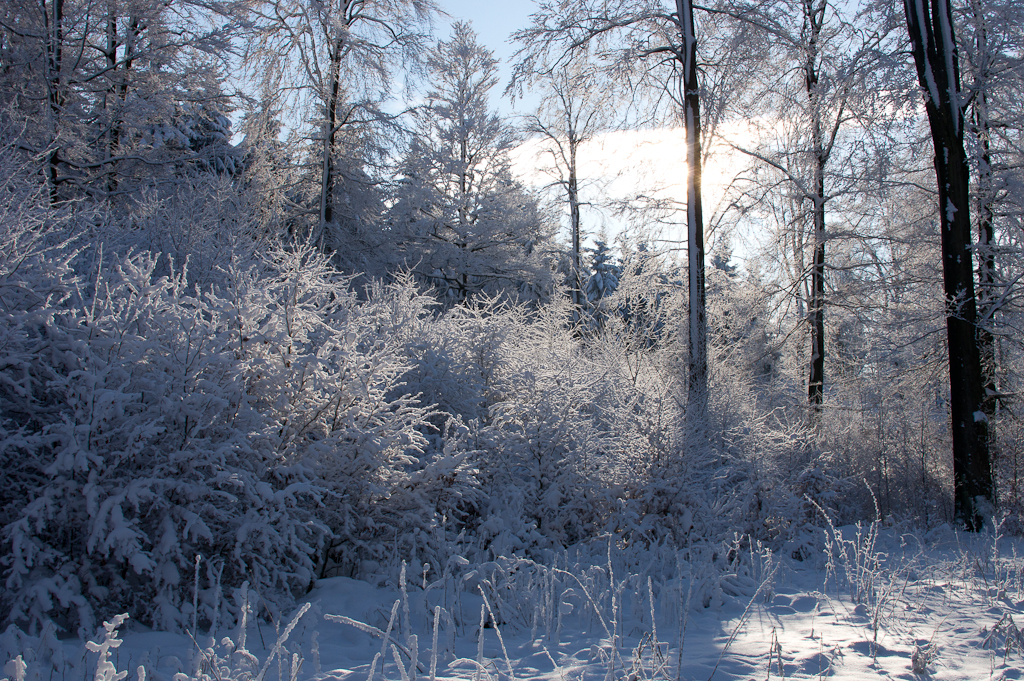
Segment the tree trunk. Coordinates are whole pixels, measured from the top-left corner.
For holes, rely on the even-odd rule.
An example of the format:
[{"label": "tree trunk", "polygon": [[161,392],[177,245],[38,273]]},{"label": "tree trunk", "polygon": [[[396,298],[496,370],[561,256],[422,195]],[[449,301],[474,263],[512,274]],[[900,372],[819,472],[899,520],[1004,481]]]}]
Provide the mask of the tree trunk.
[{"label": "tree trunk", "polygon": [[64,0],[54,0],[49,8],[43,3],[43,15],[47,33],[46,44],[48,100],[53,129],[52,147],[47,154],[46,174],[50,188],[50,202],[55,205],[59,199],[57,191],[59,180],[58,175],[61,126],[65,97],[62,75],[63,65],[63,43],[64,35],[63,18]]},{"label": "tree trunk", "polygon": [[118,99],[117,70],[117,49],[119,44],[117,32],[117,15],[114,2],[110,1],[107,6],[106,31],[106,45],[103,53],[105,58],[108,84],[104,99],[104,104],[108,114],[107,125],[108,125],[105,155],[108,165],[106,187],[107,194],[111,195],[116,190],[117,182],[116,169],[112,161],[119,143],[119,127],[118,120],[120,116]]},{"label": "tree trunk", "polygon": [[978,344],[983,376],[983,411],[988,419],[988,435],[990,446],[990,456],[994,454],[995,442],[994,418],[998,404],[997,367],[994,336],[986,325],[986,321],[990,322],[994,311],[995,274],[994,245],[995,193],[992,174],[991,129],[986,88],[988,75],[986,59],[989,51],[985,21],[980,3],[976,0],[971,4],[975,22],[976,50],[982,62],[981,71],[977,76],[980,87],[973,104],[974,131],[980,150],[978,162],[978,186],[976,190],[978,209],[978,241],[976,250],[978,255],[978,311],[980,319],[977,330]]},{"label": "tree trunk", "polygon": [[688,379],[688,415],[693,425],[704,426],[707,411],[708,391],[707,343],[703,218],[701,198],[702,167],[700,105],[696,53],[696,41],[692,0],[675,0],[683,41],[682,49],[679,54],[682,69],[683,105],[689,170],[686,183],[689,304],[688,319],[689,356]]},{"label": "tree trunk", "polygon": [[[992,299],[995,287],[994,236],[994,194],[991,171],[991,155],[989,123],[986,112],[976,115],[981,146],[981,154],[979,166],[979,209],[977,250],[978,254],[978,308],[982,319],[991,320],[994,303]],[[977,325],[977,340],[983,377],[983,402],[982,410],[988,419],[988,434],[990,445],[994,444],[994,419],[998,400],[997,377],[997,367],[994,336],[984,322]],[[986,99],[983,93],[979,99],[983,108]]]},{"label": "tree trunk", "polygon": [[567,189],[572,237],[572,292],[573,302],[576,309],[574,315],[578,318],[584,302],[583,287],[581,274],[582,270],[581,243],[581,222],[578,186],[576,155],[579,142],[571,130],[568,140],[569,154],[568,183]]},{"label": "tree trunk", "polygon": [[[138,16],[130,16],[123,42],[117,34],[117,16],[115,4],[111,1],[107,6],[106,47],[103,52],[106,62],[108,85],[105,99],[109,99],[109,113],[105,162],[107,169],[106,189],[108,196],[116,191],[118,184],[117,163],[116,158],[123,133],[125,109],[128,103],[129,81],[144,27],[143,23]],[[118,49],[123,44],[123,64],[119,64],[117,55]]]},{"label": "tree trunk", "polygon": [[325,246],[327,226],[334,221],[333,189],[334,181],[333,152],[337,127],[337,114],[340,91],[340,71],[342,52],[344,45],[343,38],[339,37],[335,42],[330,57],[329,87],[325,110],[320,209],[320,235],[319,244],[322,251]]},{"label": "tree trunk", "polygon": [[972,268],[969,180],[969,169],[964,148],[964,123],[957,52],[953,32],[952,14],[947,0],[904,0],[907,23],[920,84],[923,90],[935,153],[934,159],[938,188],[949,360],[951,421],[953,444],[955,512],[956,520],[972,531],[980,530],[994,497],[988,438],[988,425],[984,410],[983,376],[977,337],[977,311]]},{"label": "tree trunk", "polygon": [[804,0],[803,4],[805,25],[809,33],[806,61],[804,67],[806,88],[811,116],[814,183],[813,210],[814,247],[809,304],[809,323],[811,339],[811,352],[808,383],[808,400],[815,422],[820,412],[823,400],[825,347],[824,326],[825,215],[824,170],[828,159],[823,140],[817,60],[819,46],[818,42],[827,2],[814,7],[811,0]]}]

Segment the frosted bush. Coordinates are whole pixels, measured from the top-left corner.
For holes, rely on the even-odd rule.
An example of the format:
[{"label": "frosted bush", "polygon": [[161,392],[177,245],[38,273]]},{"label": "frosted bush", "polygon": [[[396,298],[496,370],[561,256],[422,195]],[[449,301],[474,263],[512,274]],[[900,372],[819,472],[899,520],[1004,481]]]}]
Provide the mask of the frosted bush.
[{"label": "frosted bush", "polygon": [[[49,616],[65,629],[78,624],[90,630],[96,605],[103,615],[113,609],[130,609],[138,618],[169,629],[182,625],[189,609],[185,595],[195,554],[211,555],[209,581],[231,583],[248,574],[270,594],[287,592],[311,580],[310,557],[323,532],[306,507],[313,490],[308,471],[250,438],[254,425],[229,323],[214,297],[186,289],[184,272],[172,277],[153,277],[158,257],[140,253],[121,260],[96,276],[89,293],[80,292],[74,306],[54,311],[42,331],[46,342],[29,347],[29,399],[37,405],[38,423],[7,434],[4,451],[19,452],[21,480],[36,480],[4,529],[5,613],[9,619],[36,626]],[[27,326],[27,320],[8,317],[3,321]]]},{"label": "frosted bush", "polygon": [[[473,470],[464,453],[443,445],[423,462],[430,410],[401,390],[401,376],[409,368],[402,345],[386,333],[380,301],[363,306],[313,248],[273,249],[262,264],[231,267],[224,272],[225,287],[190,287],[186,267],[167,277],[155,274],[161,257],[142,252],[111,259],[85,281],[52,256],[41,252],[16,282],[26,304],[5,310],[0,323],[6,342],[0,396],[5,417],[0,435],[8,486],[3,510],[3,618],[38,630],[48,618],[65,630],[91,629],[97,617],[128,609],[138,620],[172,630],[192,620],[214,622],[226,606],[220,590],[248,579],[274,611],[339,558],[332,550],[342,543],[385,544],[398,512],[430,526],[435,515],[426,495],[444,496],[436,481],[458,479],[455,487],[472,486]],[[191,575],[196,555],[205,555],[198,612],[192,613]],[[419,493],[395,494],[432,479]],[[59,285],[36,273],[53,270]]]}]

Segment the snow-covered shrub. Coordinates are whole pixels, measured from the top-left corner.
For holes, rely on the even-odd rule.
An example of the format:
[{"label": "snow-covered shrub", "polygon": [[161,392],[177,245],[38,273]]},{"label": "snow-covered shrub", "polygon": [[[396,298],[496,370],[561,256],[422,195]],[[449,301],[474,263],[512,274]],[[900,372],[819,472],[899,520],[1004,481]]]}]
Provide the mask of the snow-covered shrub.
[{"label": "snow-covered shrub", "polygon": [[[436,394],[427,390],[436,367],[422,340],[436,338],[433,310],[437,301],[419,293],[407,277],[386,285],[375,283],[368,288],[365,302],[357,304],[351,294],[325,288],[335,312],[321,311],[321,342],[330,334],[336,374],[331,387],[322,393],[325,406],[314,409],[325,414],[315,427],[316,433],[299,445],[329,494],[320,513],[334,534],[322,570],[356,574],[381,562],[396,566],[402,559],[429,559],[440,565],[447,559],[447,529],[458,529],[458,520],[476,501],[478,490],[474,454],[465,441],[466,430],[457,417],[435,409]],[[459,390],[457,374],[453,385],[442,381],[439,390]],[[293,366],[296,376],[307,377],[308,371]],[[301,264],[292,271],[308,273],[308,264]],[[260,379],[278,384],[280,376]],[[268,403],[261,408],[272,412],[276,407]],[[319,359],[328,361],[322,350]]]},{"label": "snow-covered shrub", "polygon": [[460,417],[467,422],[475,421],[488,422],[490,408],[503,397],[505,382],[510,373],[505,361],[509,345],[531,321],[530,315],[522,308],[497,297],[477,296],[470,305],[453,307],[437,318],[412,352],[416,365],[407,377],[422,393],[426,400],[437,405],[438,409]]},{"label": "snow-covered shrub", "polygon": [[[662,306],[647,310],[661,331],[658,351],[636,338],[651,329],[621,315],[610,316],[596,335],[579,333],[570,301],[564,295],[532,312],[521,308],[489,309],[472,328],[487,329],[466,340],[486,389],[487,417],[477,424],[469,424],[478,450],[488,499],[476,538],[494,555],[575,544],[611,531],[628,541],[660,541],[671,536],[684,541],[693,525],[692,516],[709,517],[702,499],[709,467],[690,456],[682,426],[682,405],[674,398],[680,388],[678,352],[671,329],[675,299],[663,295]],[[627,281],[623,291],[638,293],[643,285]]]},{"label": "snow-covered shrub", "polygon": [[[65,629],[90,628],[96,617],[127,609],[138,620],[171,629],[185,625],[192,613],[190,577],[197,554],[206,559],[199,622],[216,620],[222,589],[248,580],[272,609],[289,601],[291,592],[310,586],[317,566],[328,569],[338,558],[337,547],[359,556],[360,542],[394,546],[412,518],[429,528],[437,515],[424,496],[445,497],[445,485],[472,486],[472,469],[464,452],[442,447],[432,462],[421,462],[429,410],[399,388],[408,364],[402,344],[381,331],[381,305],[362,305],[313,248],[273,249],[262,264],[227,268],[224,287],[194,288],[185,269],[157,277],[159,256],[141,252],[108,262],[86,282],[65,268],[54,283],[35,275],[12,284],[27,303],[3,310],[2,452],[5,488],[3,524],[3,619],[36,627],[48,617]],[[415,494],[395,493],[425,483]]]},{"label": "snow-covered shrub", "polygon": [[[158,257],[139,253],[97,274],[88,293],[80,291],[72,306],[48,310],[44,319],[9,313],[3,321],[21,331],[30,361],[18,368],[25,379],[18,411],[35,412],[35,424],[5,419],[5,467],[22,484],[20,503],[3,527],[4,619],[36,625],[48,616],[64,628],[91,627],[95,612],[130,609],[139,619],[172,629],[183,623],[189,608],[186,592],[195,555],[207,555],[220,583],[235,583],[247,577],[262,588],[269,599],[311,582],[311,555],[324,531],[307,508],[312,489],[309,471],[250,438],[254,420],[228,317],[213,297],[188,290],[184,272],[169,278],[153,276]],[[4,415],[13,416],[12,399],[5,393]]]},{"label": "snow-covered shrub", "polygon": [[615,455],[617,448],[614,437],[599,428],[595,413],[600,407],[602,375],[595,371],[571,329],[572,309],[567,299],[561,298],[543,307],[530,321],[512,319],[512,332],[503,345],[496,399],[486,428],[481,431],[481,448],[488,450],[489,518],[484,530],[512,541],[506,551],[529,546],[534,529],[548,542],[563,546],[587,539],[601,530],[603,511],[609,506],[607,490],[623,483],[622,463]]},{"label": "snow-covered shrub", "polygon": [[187,176],[178,179],[166,189],[142,191],[129,208],[127,222],[118,230],[107,230],[104,239],[116,239],[131,246],[161,253],[165,256],[158,274],[168,274],[174,263],[189,263],[190,282],[206,287],[213,283],[223,283],[221,276],[230,263],[252,258],[271,245],[269,236],[256,222],[257,211],[252,204],[258,199],[253,192],[242,189],[227,175],[204,174],[197,176]]}]

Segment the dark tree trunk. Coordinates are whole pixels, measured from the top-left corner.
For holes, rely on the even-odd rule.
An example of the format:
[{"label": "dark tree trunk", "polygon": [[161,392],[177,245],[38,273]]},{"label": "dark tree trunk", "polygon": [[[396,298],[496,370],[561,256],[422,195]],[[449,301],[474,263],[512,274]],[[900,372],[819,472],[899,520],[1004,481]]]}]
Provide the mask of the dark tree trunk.
[{"label": "dark tree trunk", "polygon": [[948,339],[951,419],[953,442],[955,513],[958,521],[974,532],[982,528],[986,511],[994,498],[987,421],[984,411],[983,376],[977,337],[977,313],[972,266],[969,179],[969,169],[964,148],[964,120],[957,55],[949,0],[904,0],[907,23],[920,84],[923,90],[935,153],[934,161],[937,178]]},{"label": "dark tree trunk", "polygon": [[47,155],[46,173],[50,190],[50,202],[55,205],[59,199],[58,193],[61,129],[65,99],[64,85],[62,76],[63,64],[63,47],[64,33],[63,18],[64,0],[54,0],[49,8],[42,4],[44,21],[47,33],[46,44],[48,100],[53,128],[53,137],[52,146]]},{"label": "dark tree trunk", "polygon": [[325,105],[325,112],[322,169],[320,206],[320,248],[324,249],[327,226],[334,221],[334,206],[333,193],[334,179],[333,154],[338,123],[338,109],[340,93],[341,63],[344,40],[339,37],[334,44],[330,55],[329,88]]},{"label": "dark tree trunk", "polygon": [[824,310],[825,227],[824,171],[828,156],[823,137],[818,69],[819,39],[827,3],[823,2],[816,6],[809,0],[804,0],[803,6],[805,27],[807,34],[807,55],[804,67],[805,82],[811,116],[814,183],[813,210],[814,247],[809,304],[809,321],[811,340],[811,353],[808,378],[808,401],[814,418],[820,413],[823,400],[825,347]]},{"label": "dark tree trunk", "polygon": [[819,414],[823,403],[825,348],[824,301],[825,237],[824,208],[818,200],[814,212],[814,238],[815,244],[811,274],[812,278],[809,305],[809,317],[811,337],[811,354],[809,366],[808,399],[813,415]]},{"label": "dark tree trunk", "polygon": [[688,238],[688,332],[689,346],[688,379],[688,412],[693,424],[703,426],[707,410],[708,392],[707,341],[703,219],[701,197],[702,165],[700,106],[696,50],[697,45],[694,22],[692,0],[675,0],[683,43],[676,56],[682,67],[682,97],[687,147],[688,173],[686,191]]},{"label": "dark tree trunk", "polygon": [[[978,308],[982,319],[991,320],[994,302],[992,298],[995,289],[994,228],[994,193],[992,183],[990,138],[988,121],[983,114],[977,117],[981,149],[979,176],[979,209],[977,250],[978,254]],[[983,411],[988,418],[988,433],[990,445],[994,442],[994,419],[998,399],[995,339],[984,321],[977,326],[977,339],[983,377]],[[983,94],[980,98],[984,102],[985,98]]]},{"label": "dark tree trunk", "polygon": [[106,44],[104,54],[106,64],[108,85],[104,103],[108,114],[107,125],[108,125],[105,155],[108,164],[106,186],[108,195],[113,193],[117,186],[117,179],[116,170],[112,160],[116,153],[119,142],[119,120],[120,116],[117,77],[117,50],[119,43],[117,32],[117,16],[113,2],[108,2],[106,25]]},{"label": "dark tree trunk", "polygon": [[569,152],[569,162],[567,191],[570,210],[570,218],[572,237],[572,293],[574,305],[576,309],[575,316],[579,315],[584,303],[582,274],[581,233],[581,221],[576,160],[577,148],[580,142],[576,138],[574,132],[570,131],[568,142]]},{"label": "dark tree trunk", "polygon": [[[106,177],[106,190],[109,196],[116,191],[118,184],[117,155],[123,132],[125,109],[128,103],[129,81],[144,27],[143,23],[137,16],[131,16],[123,40],[118,34],[116,9],[114,3],[110,2],[107,9],[106,47],[103,53],[106,62],[108,85],[106,95],[108,114],[107,147],[105,151]],[[123,45],[122,64],[118,60],[118,48]]]}]

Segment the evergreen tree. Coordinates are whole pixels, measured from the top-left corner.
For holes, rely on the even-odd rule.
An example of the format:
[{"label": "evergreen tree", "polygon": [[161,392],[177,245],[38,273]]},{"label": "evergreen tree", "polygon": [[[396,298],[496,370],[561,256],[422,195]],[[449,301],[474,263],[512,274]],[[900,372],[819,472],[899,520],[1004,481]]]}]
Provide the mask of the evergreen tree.
[{"label": "evergreen tree", "polygon": [[439,289],[450,301],[463,302],[480,291],[496,292],[549,286],[550,269],[541,255],[540,245],[549,239],[536,199],[513,178],[509,153],[517,142],[513,129],[490,109],[488,95],[497,82],[497,61],[490,50],[478,44],[476,35],[467,23],[455,23],[451,39],[439,42],[427,58],[428,77],[432,87],[427,94],[427,105],[417,113],[415,133],[402,164],[398,192],[390,220],[402,263]]},{"label": "evergreen tree", "polygon": [[595,249],[589,249],[593,253],[590,266],[591,272],[586,288],[586,298],[593,305],[598,305],[600,300],[612,294],[617,289],[621,275],[621,269],[614,261],[612,253],[607,244],[604,240],[595,240]]},{"label": "evergreen tree", "polygon": [[613,259],[613,255],[604,239],[595,240],[595,249],[589,249],[592,253],[590,268],[591,273],[586,284],[585,293],[587,304],[591,308],[593,318],[598,327],[602,327],[609,313],[607,300],[618,288],[622,273],[621,268]]}]

